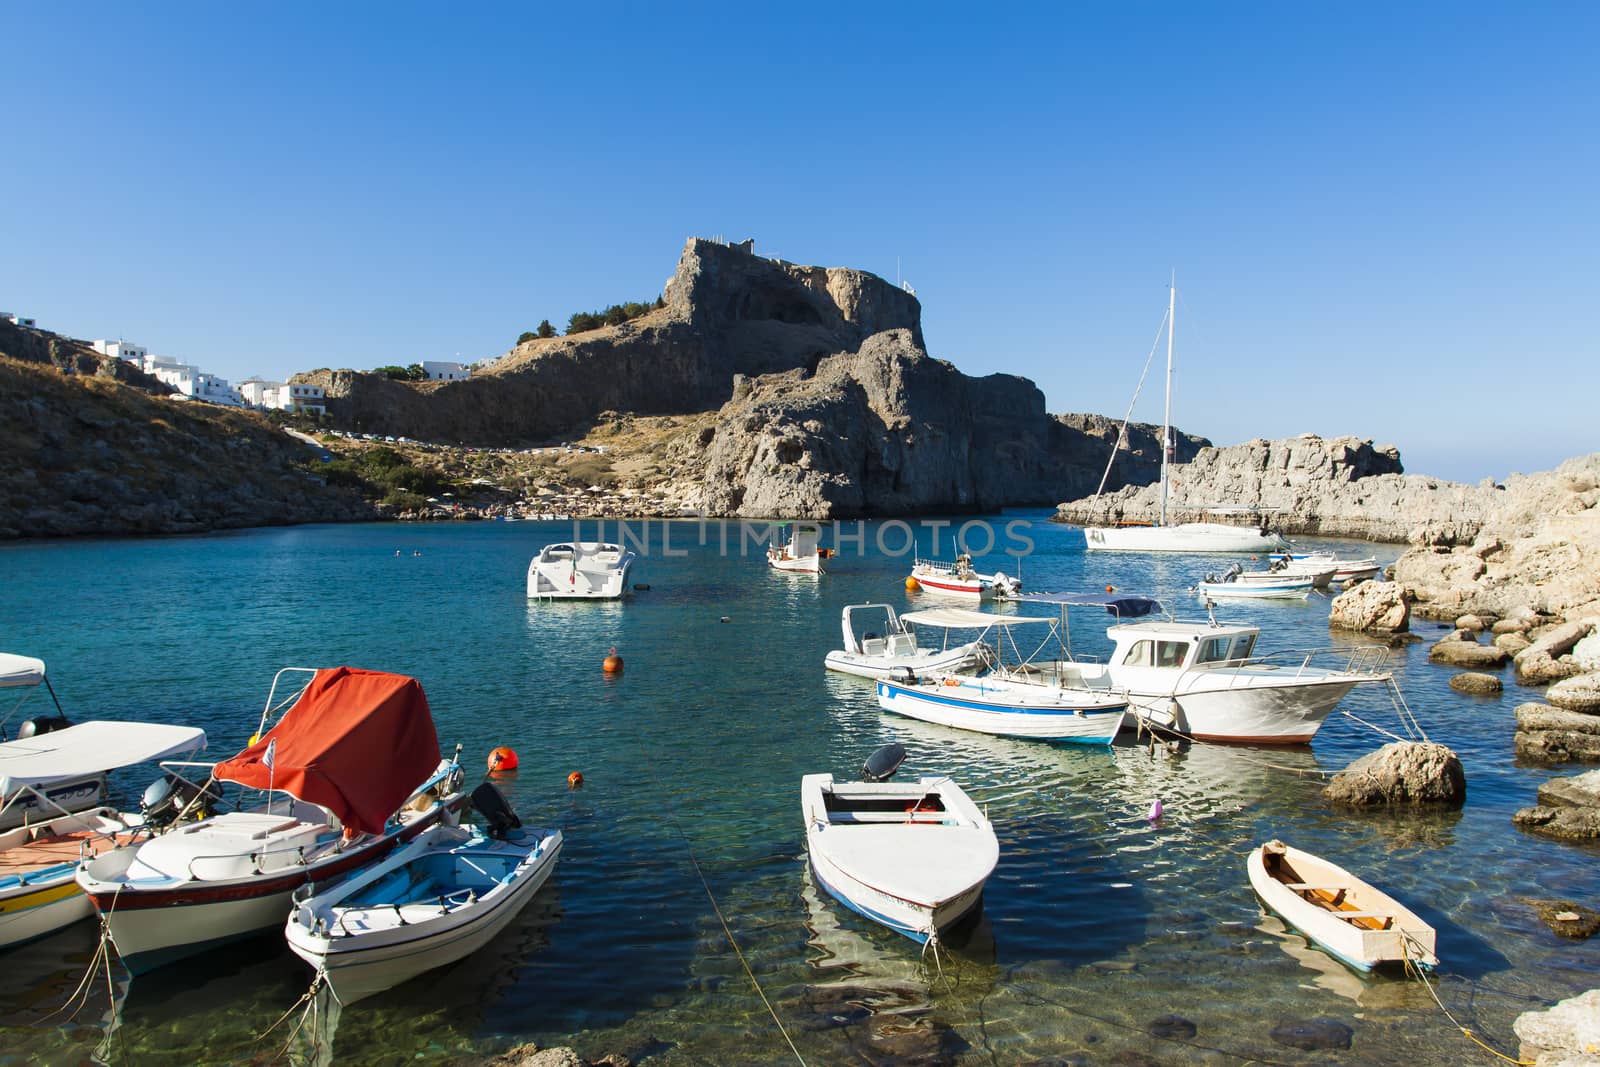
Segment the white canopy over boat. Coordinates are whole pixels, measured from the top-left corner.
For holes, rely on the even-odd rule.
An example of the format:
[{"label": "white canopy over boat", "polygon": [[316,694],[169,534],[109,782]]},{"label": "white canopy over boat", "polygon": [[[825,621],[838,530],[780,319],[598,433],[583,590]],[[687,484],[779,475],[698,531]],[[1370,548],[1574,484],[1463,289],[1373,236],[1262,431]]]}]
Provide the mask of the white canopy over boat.
[{"label": "white canopy over boat", "polygon": [[132,765],[156,761],[196,751],[206,745],[203,728],[136,722],[119,722],[94,720],[20,740],[0,743],[0,796],[22,786],[42,787]]},{"label": "white canopy over boat", "polygon": [[0,653],[0,688],[35,687],[43,682],[46,670],[45,663],[41,659],[7,653]]},{"label": "white canopy over boat", "polygon": [[933,608],[901,615],[903,621],[916,624],[947,628],[971,628],[984,629],[992,627],[1004,628],[1021,625],[1038,624],[1052,625],[1056,621],[1050,618],[996,615],[976,610],[959,608]]}]

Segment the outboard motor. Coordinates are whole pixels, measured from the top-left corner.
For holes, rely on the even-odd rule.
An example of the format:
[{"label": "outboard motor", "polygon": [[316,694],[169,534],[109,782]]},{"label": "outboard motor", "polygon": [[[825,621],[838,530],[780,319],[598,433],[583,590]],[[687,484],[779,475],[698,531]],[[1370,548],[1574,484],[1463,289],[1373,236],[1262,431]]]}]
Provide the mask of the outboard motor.
[{"label": "outboard motor", "polygon": [[488,826],[488,834],[493,839],[504,839],[509,831],[521,828],[522,823],[503,793],[492,782],[483,782],[475,788],[471,796],[472,805],[483,817]]},{"label": "outboard motor", "polygon": [[862,766],[860,774],[863,781],[870,782],[885,782],[894,775],[905,758],[906,752],[900,743],[892,743],[881,747],[872,753]]},{"label": "outboard motor", "polygon": [[56,716],[43,716],[22,722],[18,728],[17,739],[24,739],[64,729],[71,725],[70,721],[63,715]]},{"label": "outboard motor", "polygon": [[[212,813],[212,806],[220,797],[213,787],[202,789],[174,774],[169,773],[149,785],[141,797],[140,808],[146,825],[157,829],[171,824],[186,807],[194,818],[208,818]],[[196,797],[201,798],[191,806]]]}]

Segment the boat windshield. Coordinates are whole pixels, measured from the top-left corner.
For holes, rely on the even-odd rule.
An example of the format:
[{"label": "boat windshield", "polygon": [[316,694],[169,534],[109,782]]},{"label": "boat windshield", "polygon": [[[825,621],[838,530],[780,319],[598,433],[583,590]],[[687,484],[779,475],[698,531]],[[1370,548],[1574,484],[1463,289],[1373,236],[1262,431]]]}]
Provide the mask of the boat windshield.
[{"label": "boat windshield", "polygon": [[1189,642],[1178,640],[1145,640],[1136,641],[1129,649],[1122,661],[1124,666],[1159,667],[1166,668],[1182,666]]}]

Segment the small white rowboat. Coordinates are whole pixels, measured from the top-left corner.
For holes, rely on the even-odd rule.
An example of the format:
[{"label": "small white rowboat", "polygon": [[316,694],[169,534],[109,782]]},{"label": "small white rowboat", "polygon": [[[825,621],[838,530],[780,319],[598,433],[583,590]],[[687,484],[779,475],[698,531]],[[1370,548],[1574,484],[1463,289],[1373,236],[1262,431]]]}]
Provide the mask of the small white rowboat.
[{"label": "small white rowboat", "polygon": [[1425,969],[1437,966],[1434,929],[1400,903],[1333,863],[1275,840],[1253,849],[1247,862],[1250,884],[1265,905],[1321,948],[1352,968],[1367,973],[1381,966],[1411,964]]},{"label": "small white rowboat", "polygon": [[925,777],[914,783],[870,782],[834,782],[832,774],[813,774],[802,777],[801,797],[810,863],[819,884],[832,896],[857,913],[924,944],[972,913],[979,904],[985,883],[998,861],[998,842],[991,825],[961,789],[949,777]]},{"label": "small white rowboat", "polygon": [[514,919],[552,874],[564,840],[560,830],[512,829],[503,841],[492,839],[470,827],[437,826],[380,864],[297,903],[284,929],[289,948],[323,975],[337,999],[345,1006],[390,988],[427,971],[457,961],[487,944]]}]

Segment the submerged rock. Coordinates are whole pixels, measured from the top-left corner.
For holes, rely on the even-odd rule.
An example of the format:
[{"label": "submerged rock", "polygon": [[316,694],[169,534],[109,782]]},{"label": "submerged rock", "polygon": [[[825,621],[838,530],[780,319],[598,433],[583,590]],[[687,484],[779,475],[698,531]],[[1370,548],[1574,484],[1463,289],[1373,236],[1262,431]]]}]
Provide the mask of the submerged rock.
[{"label": "submerged rock", "polygon": [[1492,646],[1481,645],[1472,640],[1459,637],[1460,631],[1456,631],[1432,646],[1428,653],[1428,661],[1469,668],[1501,667],[1511,658],[1505,650]]},{"label": "submerged rock", "polygon": [[1474,695],[1491,695],[1499,693],[1504,689],[1500,678],[1494,675],[1475,672],[1461,672],[1450,679],[1450,687],[1456,691]]},{"label": "submerged rock", "polygon": [[1393,634],[1408,631],[1410,623],[1411,592],[1397,583],[1368,581],[1349,587],[1333,599],[1330,606],[1329,627],[1362,632]]},{"label": "submerged rock", "polygon": [[1448,746],[1429,742],[1393,742],[1356,760],[1333,777],[1322,793],[1324,798],[1335,804],[1362,806],[1409,804],[1434,804],[1459,805],[1465,800],[1466,784],[1460,760]]},{"label": "submerged rock", "polygon": [[1585,940],[1600,930],[1600,911],[1569,901],[1529,900],[1541,919],[1558,935],[1578,940]]},{"label": "submerged rock", "polygon": [[1595,1050],[1600,1047],[1600,990],[1592,990],[1560,1002],[1548,1010],[1525,1012],[1516,1019],[1512,1027],[1521,1042],[1520,1059],[1533,1062],[1543,1067],[1592,1067],[1600,1062]]},{"label": "submerged rock", "polygon": [[1197,1026],[1191,1021],[1179,1015],[1168,1014],[1151,1021],[1146,1028],[1148,1033],[1157,1038],[1176,1040],[1186,1040],[1194,1038],[1198,1032]]},{"label": "submerged rock", "polygon": [[1352,1027],[1328,1017],[1297,1022],[1285,1022],[1273,1028],[1270,1035],[1273,1041],[1281,1045],[1307,1051],[1327,1049],[1347,1049],[1351,1047]]}]

